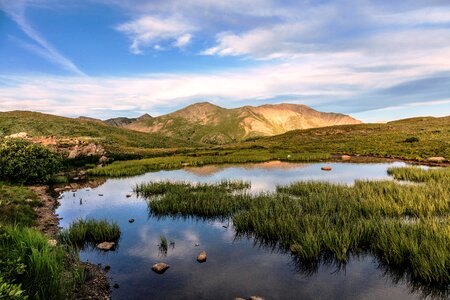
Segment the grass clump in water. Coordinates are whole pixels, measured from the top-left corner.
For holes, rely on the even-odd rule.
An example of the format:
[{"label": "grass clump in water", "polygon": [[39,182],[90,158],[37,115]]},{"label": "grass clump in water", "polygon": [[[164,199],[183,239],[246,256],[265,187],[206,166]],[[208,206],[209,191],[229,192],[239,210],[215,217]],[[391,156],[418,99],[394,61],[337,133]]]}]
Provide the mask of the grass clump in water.
[{"label": "grass clump in water", "polygon": [[73,222],[68,228],[61,231],[59,238],[62,242],[69,244],[79,245],[83,246],[87,243],[93,243],[91,244],[107,241],[117,241],[120,237],[121,232],[119,226],[116,222],[111,223],[106,220],[99,220],[89,219],[85,220],[81,219]]},{"label": "grass clump in water", "polygon": [[146,184],[140,184],[135,187],[135,192],[139,195],[149,198],[149,206],[153,214],[158,215],[199,215],[205,217],[223,217],[231,215],[232,213],[244,208],[252,198],[249,194],[244,191],[250,187],[249,182],[237,181],[223,181],[213,184],[200,183],[196,184],[184,182],[169,182],[154,182]]},{"label": "grass clump in water", "polygon": [[450,169],[439,169],[395,168],[388,172],[398,179],[404,179],[423,183],[416,185],[403,185],[393,181],[358,181],[352,186],[333,184],[321,182],[301,182],[277,188],[276,192],[269,194],[252,195],[247,193],[238,193],[231,189],[224,188],[220,183],[195,185],[187,183],[150,183],[150,191],[159,190],[164,192],[145,194],[146,185],[137,186],[136,191],[149,198],[149,206],[151,213],[158,215],[172,215],[207,217],[232,217],[237,234],[252,235],[262,242],[289,250],[301,261],[310,265],[319,265],[318,262],[331,259],[344,265],[352,255],[370,253],[376,257],[381,264],[393,270],[412,281],[447,287],[450,282]]}]

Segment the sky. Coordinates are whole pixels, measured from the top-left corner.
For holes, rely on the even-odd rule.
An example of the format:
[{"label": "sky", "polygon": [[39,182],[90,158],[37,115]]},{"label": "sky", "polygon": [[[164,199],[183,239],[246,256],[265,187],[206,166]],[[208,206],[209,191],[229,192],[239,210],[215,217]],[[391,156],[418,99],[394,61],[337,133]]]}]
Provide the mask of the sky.
[{"label": "sky", "polygon": [[29,110],[72,117],[86,116],[104,119],[119,116],[133,117],[148,113],[155,116],[171,112],[193,103],[207,101],[226,108],[250,105],[289,103],[304,104],[321,111],[349,114],[365,122],[380,122],[416,116],[450,116],[450,0],[285,0],[60,0],[0,0],[0,111]]}]

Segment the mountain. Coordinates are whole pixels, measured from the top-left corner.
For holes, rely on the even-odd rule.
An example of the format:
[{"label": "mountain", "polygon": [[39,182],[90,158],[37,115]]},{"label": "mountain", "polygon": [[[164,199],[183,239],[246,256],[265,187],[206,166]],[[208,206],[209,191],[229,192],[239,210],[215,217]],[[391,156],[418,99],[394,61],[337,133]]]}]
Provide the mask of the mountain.
[{"label": "mountain", "polygon": [[284,133],[291,130],[313,128],[349,124],[360,124],[361,122],[349,116],[341,114],[319,112],[304,105],[290,104],[283,104],[255,106],[247,106],[231,109],[222,108],[207,102],[203,102],[190,105],[178,111],[157,117],[136,120],[122,126],[137,131],[158,133],[172,137],[210,144],[221,144],[244,140],[249,138],[263,136],[271,136]]},{"label": "mountain", "polygon": [[138,122],[148,120],[153,118],[148,114],[145,114],[137,118],[132,118],[120,117],[108,119],[104,121],[103,122],[111,126],[118,127],[124,127],[134,122]]}]

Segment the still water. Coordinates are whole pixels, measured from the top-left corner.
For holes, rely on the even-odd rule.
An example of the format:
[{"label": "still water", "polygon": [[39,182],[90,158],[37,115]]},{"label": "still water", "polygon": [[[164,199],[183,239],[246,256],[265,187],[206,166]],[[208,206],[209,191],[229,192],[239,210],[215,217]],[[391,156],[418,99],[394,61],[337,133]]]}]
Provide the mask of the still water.
[{"label": "still water", "polygon": [[[256,295],[269,299],[419,299],[424,295],[416,290],[406,281],[395,282],[371,255],[353,257],[343,269],[338,269],[333,263],[320,265],[316,270],[298,264],[289,253],[284,253],[260,244],[252,238],[236,238],[231,221],[206,221],[195,218],[181,219],[152,217],[149,213],[146,201],[133,194],[132,189],[137,183],[165,180],[199,182],[215,182],[225,179],[239,179],[251,182],[251,191],[255,193],[273,191],[277,185],[286,185],[293,182],[307,180],[318,180],[352,185],[358,179],[391,180],[387,173],[388,167],[405,165],[401,163],[354,164],[350,163],[331,163],[333,170],[329,172],[321,171],[322,163],[304,164],[270,162],[257,164],[209,166],[148,173],[141,176],[119,179],[109,179],[96,188],[89,188],[63,194],[57,212],[62,219],[60,225],[65,228],[73,221],[79,218],[107,219],[118,223],[122,232],[116,251],[100,252],[94,249],[83,250],[80,254],[82,260],[111,267],[108,274],[112,286],[117,283],[120,287],[112,291],[112,299],[232,299],[236,297],[246,298]],[[162,275],[153,272],[150,267],[156,262],[165,262],[171,267]],[[166,254],[160,252],[158,246],[161,234],[173,243]],[[195,260],[202,249],[208,253],[207,262],[200,264]],[[135,219],[134,223],[127,222],[131,218]]]}]

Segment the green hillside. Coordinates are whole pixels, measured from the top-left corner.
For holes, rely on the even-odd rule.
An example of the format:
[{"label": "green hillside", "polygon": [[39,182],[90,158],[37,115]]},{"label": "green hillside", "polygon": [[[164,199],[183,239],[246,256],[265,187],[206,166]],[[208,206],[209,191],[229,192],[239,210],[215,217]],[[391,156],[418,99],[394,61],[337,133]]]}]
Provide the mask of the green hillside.
[{"label": "green hillside", "polygon": [[54,136],[58,138],[76,138],[83,137],[95,140],[95,142],[103,145],[107,150],[115,152],[127,152],[142,149],[167,148],[175,148],[196,145],[179,139],[169,137],[156,133],[145,133],[109,126],[103,122],[86,119],[75,119],[34,112],[22,111],[14,111],[12,112],[0,112],[0,137],[22,132],[26,132],[30,137]]},{"label": "green hillside", "polygon": [[302,153],[327,153],[331,154],[342,153],[388,157],[394,157],[415,160],[423,160],[429,157],[440,156],[450,159],[450,117],[435,118],[429,117],[421,117],[401,120],[382,124],[369,124],[349,125],[303,130],[291,131],[281,135],[259,139],[251,142],[241,144],[240,147],[258,147],[272,149],[284,149]]}]

